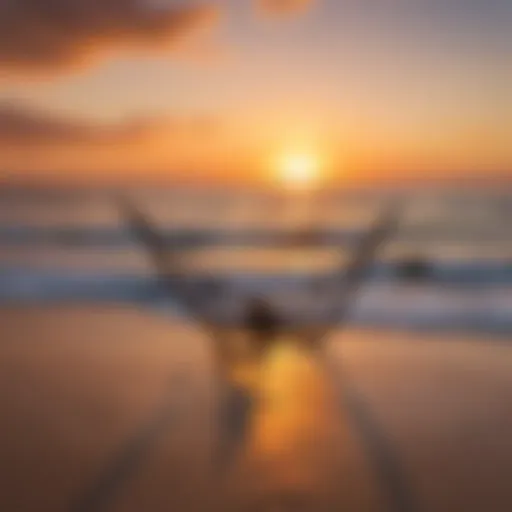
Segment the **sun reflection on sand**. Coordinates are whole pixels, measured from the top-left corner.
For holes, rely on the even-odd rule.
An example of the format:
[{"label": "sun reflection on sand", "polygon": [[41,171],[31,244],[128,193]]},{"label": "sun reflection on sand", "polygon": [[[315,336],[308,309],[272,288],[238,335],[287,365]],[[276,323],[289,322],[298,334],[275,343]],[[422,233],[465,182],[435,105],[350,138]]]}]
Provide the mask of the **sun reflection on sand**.
[{"label": "sun reflection on sand", "polygon": [[234,460],[231,475],[231,489],[245,502],[256,503],[260,500],[279,506],[273,501],[293,503],[296,510],[301,510],[299,503],[311,510],[316,509],[315,504],[327,503],[339,492],[340,486],[331,476],[344,474],[340,467],[344,463],[342,453],[350,460],[354,443],[346,424],[340,421],[339,408],[336,402],[336,394],[322,364],[308,350],[298,346],[294,341],[285,339],[276,344],[260,362],[243,365],[231,374],[238,385],[245,386],[254,399],[250,424],[243,444]]}]

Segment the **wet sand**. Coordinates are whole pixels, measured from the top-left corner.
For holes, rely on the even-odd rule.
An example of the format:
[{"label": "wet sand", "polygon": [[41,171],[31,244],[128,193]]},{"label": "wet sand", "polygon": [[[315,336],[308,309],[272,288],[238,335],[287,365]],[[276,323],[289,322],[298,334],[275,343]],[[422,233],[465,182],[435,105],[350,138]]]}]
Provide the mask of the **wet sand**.
[{"label": "wet sand", "polygon": [[3,413],[0,440],[0,511],[205,511],[227,510],[382,511],[393,510],[506,512],[512,509],[512,490],[508,484],[512,473],[512,350],[506,344],[392,334],[349,331],[331,338],[323,355],[309,353],[284,339],[265,358],[232,365],[221,380],[210,341],[192,325],[133,308],[107,307],[48,307],[4,307],[0,312],[0,409]]}]

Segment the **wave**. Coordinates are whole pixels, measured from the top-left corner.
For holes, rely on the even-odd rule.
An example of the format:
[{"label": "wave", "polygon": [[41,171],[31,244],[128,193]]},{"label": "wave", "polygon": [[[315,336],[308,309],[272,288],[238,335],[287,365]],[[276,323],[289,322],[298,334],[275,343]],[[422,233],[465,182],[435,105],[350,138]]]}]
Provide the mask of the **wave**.
[{"label": "wave", "polygon": [[[500,287],[446,287],[435,284],[405,285],[394,282],[368,282],[355,302],[348,319],[349,323],[358,325],[395,327],[428,330],[444,330],[453,329],[473,331],[512,333],[512,288]],[[179,307],[179,302],[172,299],[159,281],[148,277],[128,275],[99,275],[25,272],[0,274],[0,302],[81,301],[134,303],[148,307],[165,308],[178,314],[183,312]],[[328,290],[312,292],[304,288],[304,279],[299,276],[293,279],[246,276],[232,277],[221,298],[212,309],[213,313],[227,321],[239,319],[240,309],[244,297],[265,291],[284,316],[297,323],[305,321],[323,322],[337,320],[336,301]],[[196,279],[192,285],[200,285],[200,279]]]},{"label": "wave", "polygon": [[[448,286],[512,286],[512,259],[484,258],[436,260],[427,261],[422,275],[408,278],[403,276],[403,261],[396,258],[388,258],[374,264],[368,273],[367,281],[373,283],[402,283],[413,281]],[[117,260],[121,269],[107,272],[94,268],[96,260],[85,253],[77,269],[71,270],[64,265],[68,253],[56,253],[54,260],[46,257],[45,261],[53,262],[54,266],[38,266],[37,249],[29,259],[18,258],[23,264],[15,263],[16,253],[7,261],[0,263],[0,284],[22,282],[26,280],[37,282],[44,281],[50,288],[57,283],[70,283],[79,282],[83,285],[98,280],[103,283],[111,283],[115,286],[119,286],[119,281],[128,282],[148,281],[150,268],[143,265],[140,275],[133,272],[123,274],[123,261],[119,258],[126,253],[113,254],[105,257],[110,267],[115,269]],[[231,281],[255,285],[259,283],[269,290],[298,285],[315,288],[336,279],[342,279],[342,270],[321,267],[313,272],[304,267],[300,270],[284,269],[280,268],[274,271],[241,269],[236,266],[231,268],[226,264],[223,269],[209,270],[207,256],[200,261],[193,277],[199,280],[213,276],[227,282]]]},{"label": "wave", "polygon": [[[207,223],[192,223],[182,226],[170,226],[157,222],[160,233],[168,243],[186,247],[194,247],[203,245],[222,246],[275,246],[279,247],[302,246],[342,246],[355,244],[368,230],[364,225],[345,225],[315,228],[306,228],[302,226],[276,226],[275,218],[269,223],[260,223],[244,227],[211,225]],[[85,247],[92,246],[115,246],[138,245],[129,229],[121,225],[47,225],[15,224],[11,222],[7,224],[0,223],[0,244],[24,245],[29,244],[48,244],[58,246],[76,245]],[[393,238],[393,242],[424,243],[465,243],[482,245],[488,243],[506,243],[510,238],[508,224],[495,222],[480,225],[452,226],[442,223],[438,224],[405,226],[399,230]]]}]

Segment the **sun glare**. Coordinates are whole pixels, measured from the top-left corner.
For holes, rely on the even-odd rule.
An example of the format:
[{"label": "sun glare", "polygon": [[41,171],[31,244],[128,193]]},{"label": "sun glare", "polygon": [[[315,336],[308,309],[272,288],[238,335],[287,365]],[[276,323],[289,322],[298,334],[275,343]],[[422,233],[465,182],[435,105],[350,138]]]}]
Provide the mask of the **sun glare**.
[{"label": "sun glare", "polygon": [[288,154],[282,157],[279,163],[278,173],[281,181],[284,186],[301,189],[307,189],[313,187],[319,179],[320,167],[318,159],[314,155],[304,153],[302,154],[297,153],[293,154]]}]

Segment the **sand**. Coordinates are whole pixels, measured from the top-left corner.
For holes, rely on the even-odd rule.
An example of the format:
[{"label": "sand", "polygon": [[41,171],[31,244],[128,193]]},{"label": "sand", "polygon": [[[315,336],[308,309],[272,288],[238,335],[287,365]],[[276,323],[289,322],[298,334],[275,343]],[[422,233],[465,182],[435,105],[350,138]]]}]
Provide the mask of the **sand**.
[{"label": "sand", "polygon": [[233,369],[228,381],[219,379],[209,339],[195,327],[170,318],[134,308],[110,307],[4,307],[0,312],[0,409],[2,416],[0,443],[0,511],[69,511],[268,510],[280,504],[279,510],[364,510],[480,511],[505,512],[512,509],[512,490],[508,480],[512,472],[512,351],[507,344],[488,341],[349,331],[331,338],[324,355],[313,356],[283,340],[260,365],[250,361]]}]

